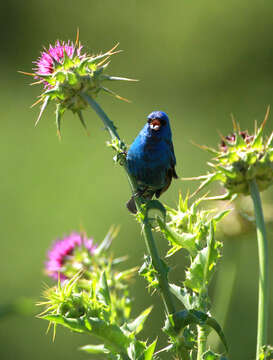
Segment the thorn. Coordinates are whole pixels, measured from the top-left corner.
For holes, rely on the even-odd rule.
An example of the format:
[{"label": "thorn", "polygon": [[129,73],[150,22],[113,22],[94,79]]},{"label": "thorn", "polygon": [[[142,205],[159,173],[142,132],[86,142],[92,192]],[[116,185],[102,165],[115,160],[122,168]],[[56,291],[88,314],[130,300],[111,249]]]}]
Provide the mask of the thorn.
[{"label": "thorn", "polygon": [[60,131],[61,127],[61,106],[62,105],[58,104],[56,110],[56,121],[57,131],[57,135],[59,139],[60,142],[61,140],[61,129]]},{"label": "thorn", "polygon": [[228,140],[224,137],[226,136],[223,136],[221,132],[219,132],[221,131],[217,129],[217,132],[222,141],[226,142]]},{"label": "thorn", "polygon": [[52,341],[54,342],[56,337],[56,322],[53,326],[53,337]]},{"label": "thorn", "polygon": [[37,74],[25,72],[23,71],[18,71],[18,73],[19,73],[30,76],[35,77],[37,76]]},{"label": "thorn", "polygon": [[110,61],[109,61],[103,65],[104,70],[106,68],[107,68],[110,63]]},{"label": "thorn", "polygon": [[79,44],[79,27],[77,27],[76,39],[75,44],[75,46],[76,48]]},{"label": "thorn", "polygon": [[221,201],[230,200],[230,196],[231,196],[229,192],[226,193],[222,195],[212,197],[208,197],[203,199],[204,201],[219,200]]},{"label": "thorn", "polygon": [[[43,104],[42,104],[40,112],[38,117],[36,121],[34,126],[36,127],[38,124],[43,113],[45,109],[48,104],[49,100],[49,96],[47,96],[44,100]],[[44,99],[42,98],[41,98],[42,100]]]},{"label": "thorn", "polygon": [[[110,57],[110,55],[108,56],[101,61],[101,62],[96,65],[99,66],[100,66],[104,64]],[[107,66],[109,63],[108,61],[108,63]]]},{"label": "thorn", "polygon": [[[117,51],[109,53],[109,56],[117,54],[123,52],[123,50],[117,50]],[[107,52],[106,54],[108,54]]]},{"label": "thorn", "polygon": [[195,146],[203,150],[207,149],[206,148],[206,146],[205,145],[201,145],[196,143],[192,140],[190,140],[190,143]]},{"label": "thorn", "polygon": [[218,151],[205,145],[200,145],[196,143],[192,140],[190,140],[190,143],[199,148],[203,150],[207,151],[216,155],[217,153],[218,155]]},{"label": "thorn", "polygon": [[32,108],[38,104],[42,101],[43,101],[43,98],[42,97],[39,99],[34,103],[29,107]]},{"label": "thorn", "polygon": [[268,105],[267,108],[264,120],[263,121],[261,126],[262,130],[266,124],[267,121],[269,116],[270,110],[270,105]]},{"label": "thorn", "polygon": [[200,175],[202,176],[194,177],[190,177],[186,178],[184,177],[180,178],[180,180],[185,181],[200,180],[209,178],[208,177],[208,175]]},{"label": "thorn", "polygon": [[87,127],[86,123],[84,119],[81,111],[79,111],[78,114],[80,121],[84,128],[88,136],[90,136],[90,134],[87,128]]},{"label": "thorn", "polygon": [[103,90],[111,95],[112,95],[118,99],[124,101],[128,103],[131,103],[131,101],[127,99],[122,97],[111,90],[107,88],[103,87],[102,88]]},{"label": "thorn", "polygon": [[106,53],[113,53],[114,50],[118,47],[120,43],[119,42],[115,45],[113,45],[115,46]]},{"label": "thorn", "polygon": [[229,114],[231,115],[232,125],[233,123],[233,128],[236,133],[237,130],[237,125],[236,120],[233,114],[234,113]]},{"label": "thorn", "polygon": [[136,82],[140,81],[138,79],[134,79],[122,77],[110,76],[108,76],[107,79],[110,80],[115,81],[113,80],[128,81]]},{"label": "thorn", "polygon": [[57,129],[57,135],[60,142],[61,140],[61,133],[59,129]]},{"label": "thorn", "polygon": [[258,130],[258,126],[257,121],[256,119],[254,122],[254,134],[256,134]]},{"label": "thorn", "polygon": [[44,83],[44,80],[39,80],[39,81],[28,84],[31,86],[38,84]]}]

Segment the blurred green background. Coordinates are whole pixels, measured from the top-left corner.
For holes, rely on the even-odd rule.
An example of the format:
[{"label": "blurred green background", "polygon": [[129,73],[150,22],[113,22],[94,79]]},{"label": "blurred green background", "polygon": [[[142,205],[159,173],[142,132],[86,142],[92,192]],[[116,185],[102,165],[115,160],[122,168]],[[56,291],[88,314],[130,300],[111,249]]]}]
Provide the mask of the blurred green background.
[{"label": "blurred green background", "polygon": [[[207,171],[208,155],[192,145],[190,141],[215,146],[219,140],[217,129],[224,135],[231,131],[230,113],[234,114],[244,128],[253,129],[254,120],[262,121],[268,104],[273,104],[273,1],[222,0],[194,1],[93,0],[65,1],[10,0],[1,2],[0,8],[1,40],[0,132],[1,194],[0,220],[1,242],[1,303],[8,303],[22,296],[40,300],[43,282],[52,283],[42,274],[46,251],[54,239],[84,227],[89,235],[100,241],[112,224],[121,225],[120,234],[112,246],[116,255],[130,254],[129,266],[141,264],[145,247],[139,232],[139,226],[125,208],[125,204],[130,195],[125,174],[112,161],[112,152],[104,146],[107,136],[100,121],[90,109],[85,115],[91,136],[87,137],[75,116],[67,112],[64,123],[62,143],[57,140],[53,108],[47,110],[38,127],[33,129],[39,110],[29,108],[40,92],[40,88],[27,86],[31,79],[17,73],[18,70],[30,71],[42,48],[58,39],[75,39],[77,27],[80,27],[80,38],[87,52],[96,53],[110,49],[118,41],[124,53],[114,56],[108,73],[141,79],[138,83],[113,84],[112,89],[132,100],[132,104],[123,103],[103,95],[98,100],[118,127],[121,136],[130,144],[142,126],[147,114],[156,109],[166,110],[171,119],[179,175],[186,177],[199,175]],[[230,360],[252,359],[255,353],[257,300],[257,262],[255,233],[250,231],[240,237],[224,239],[224,255],[212,285],[211,293],[217,312],[215,316],[222,320],[225,302],[230,299],[230,305],[224,328],[230,347]],[[0,320],[0,359],[88,359],[87,355],[76,350],[79,346],[87,344],[90,339],[59,328],[54,344],[51,335],[45,336],[47,323],[33,317],[11,316]],[[162,303],[156,295],[151,298],[146,289],[144,280],[137,278],[132,290],[135,299],[135,314],[153,302],[155,307],[143,337],[152,339],[158,335],[163,324]],[[177,180],[161,200],[175,207],[179,191],[193,190],[196,184]],[[182,279],[185,260],[183,252],[172,258],[173,269],[172,279]],[[237,268],[232,295],[228,285],[234,273],[233,268]],[[270,320],[269,342],[273,343],[272,327],[273,311]],[[268,227],[271,254],[272,252],[272,227]],[[163,253],[167,246],[159,236],[158,241]],[[272,191],[268,190],[264,195],[267,201],[273,198]],[[270,115],[267,132],[272,128],[272,115]],[[271,309],[273,304],[273,286],[271,286]],[[160,345],[164,344],[164,337],[160,336]]]}]

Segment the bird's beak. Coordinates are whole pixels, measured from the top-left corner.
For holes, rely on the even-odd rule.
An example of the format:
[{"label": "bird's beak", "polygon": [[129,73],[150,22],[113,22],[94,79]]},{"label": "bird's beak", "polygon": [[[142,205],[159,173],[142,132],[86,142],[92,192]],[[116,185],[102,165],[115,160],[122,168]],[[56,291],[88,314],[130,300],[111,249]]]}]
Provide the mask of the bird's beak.
[{"label": "bird's beak", "polygon": [[149,125],[150,127],[150,129],[157,131],[160,129],[161,125],[160,121],[157,119],[155,119],[151,121]]}]

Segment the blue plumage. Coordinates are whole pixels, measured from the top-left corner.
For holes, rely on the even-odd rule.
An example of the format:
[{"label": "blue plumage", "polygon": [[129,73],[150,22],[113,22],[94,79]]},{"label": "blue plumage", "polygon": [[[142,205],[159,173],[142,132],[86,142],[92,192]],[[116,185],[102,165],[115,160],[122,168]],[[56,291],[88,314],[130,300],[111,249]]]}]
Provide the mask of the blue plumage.
[{"label": "blue plumage", "polygon": [[[167,114],[161,111],[153,111],[148,117],[148,121],[138,135],[131,146],[127,154],[127,160],[129,172],[136,179],[138,190],[138,195],[148,200],[152,198],[155,193],[157,199],[163,192],[167,190],[170,185],[173,178],[177,178],[177,175],[175,171],[176,160],[173,147],[171,130]],[[136,209],[134,199],[132,197],[126,205],[131,212],[136,213]]]}]

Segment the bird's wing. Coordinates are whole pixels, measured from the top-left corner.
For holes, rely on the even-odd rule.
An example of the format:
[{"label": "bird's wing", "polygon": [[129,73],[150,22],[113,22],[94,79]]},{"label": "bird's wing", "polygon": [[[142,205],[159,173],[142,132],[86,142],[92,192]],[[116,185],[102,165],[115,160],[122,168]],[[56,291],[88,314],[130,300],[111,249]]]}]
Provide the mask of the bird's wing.
[{"label": "bird's wing", "polygon": [[174,149],[172,141],[166,140],[165,140],[168,145],[170,150],[171,162],[170,162],[172,173],[172,177],[177,178],[178,178],[178,175],[176,174],[175,167],[176,163],[176,159],[174,151]]}]

